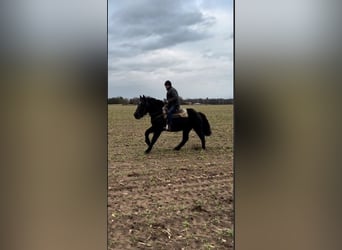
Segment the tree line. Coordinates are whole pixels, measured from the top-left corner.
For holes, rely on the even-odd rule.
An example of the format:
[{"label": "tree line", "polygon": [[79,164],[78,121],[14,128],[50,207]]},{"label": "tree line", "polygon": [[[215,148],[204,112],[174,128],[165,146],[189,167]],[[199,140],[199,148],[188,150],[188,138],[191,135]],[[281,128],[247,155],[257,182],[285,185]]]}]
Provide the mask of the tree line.
[{"label": "tree line", "polygon": [[[184,99],[180,96],[180,101],[181,105],[190,105],[207,104],[211,104],[215,105],[222,104],[233,104],[233,99],[217,98],[190,98]],[[139,103],[139,99],[138,97],[130,98],[126,98],[119,96],[121,97],[116,97],[108,98],[108,104],[118,104],[127,105],[131,104],[135,105]]]}]

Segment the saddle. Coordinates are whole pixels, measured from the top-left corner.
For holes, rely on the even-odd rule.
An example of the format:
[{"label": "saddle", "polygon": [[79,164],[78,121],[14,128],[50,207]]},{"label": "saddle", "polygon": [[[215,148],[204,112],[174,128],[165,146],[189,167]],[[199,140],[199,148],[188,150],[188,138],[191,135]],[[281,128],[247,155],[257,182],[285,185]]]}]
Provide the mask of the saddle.
[{"label": "saddle", "polygon": [[172,115],[173,118],[175,118],[179,117],[184,118],[188,117],[188,114],[186,109],[182,108],[179,109],[173,114]]},{"label": "saddle", "polygon": [[[172,114],[172,118],[184,118],[188,117],[188,114],[186,109],[184,108],[179,108],[176,112]],[[163,107],[163,113],[165,120],[167,117],[167,108],[165,107]]]}]

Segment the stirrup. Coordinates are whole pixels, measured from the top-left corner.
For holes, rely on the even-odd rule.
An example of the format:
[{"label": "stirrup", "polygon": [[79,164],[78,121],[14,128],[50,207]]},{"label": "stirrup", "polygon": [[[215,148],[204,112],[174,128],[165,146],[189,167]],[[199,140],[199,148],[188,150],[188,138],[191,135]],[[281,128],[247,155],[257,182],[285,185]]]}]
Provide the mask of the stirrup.
[{"label": "stirrup", "polygon": [[171,131],[171,129],[169,125],[167,124],[164,128],[165,131]]}]

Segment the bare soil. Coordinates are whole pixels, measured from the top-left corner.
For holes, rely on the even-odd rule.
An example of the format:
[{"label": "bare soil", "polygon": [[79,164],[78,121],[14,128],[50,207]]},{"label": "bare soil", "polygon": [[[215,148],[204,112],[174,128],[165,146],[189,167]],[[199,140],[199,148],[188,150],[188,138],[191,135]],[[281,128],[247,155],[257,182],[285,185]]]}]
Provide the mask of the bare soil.
[{"label": "bare soil", "polygon": [[233,205],[233,172],[232,161],[233,157],[232,140],[232,106],[212,106],[194,107],[206,114],[211,124],[213,133],[207,140],[207,150],[200,149],[200,141],[194,132],[190,132],[190,138],[186,145],[179,151],[171,150],[181,139],[181,133],[164,132],[159,139],[149,155],[145,155],[144,131],[149,127],[149,117],[138,120],[133,119],[134,106],[109,105],[108,125],[108,249],[233,249],[233,220],[234,216]]}]

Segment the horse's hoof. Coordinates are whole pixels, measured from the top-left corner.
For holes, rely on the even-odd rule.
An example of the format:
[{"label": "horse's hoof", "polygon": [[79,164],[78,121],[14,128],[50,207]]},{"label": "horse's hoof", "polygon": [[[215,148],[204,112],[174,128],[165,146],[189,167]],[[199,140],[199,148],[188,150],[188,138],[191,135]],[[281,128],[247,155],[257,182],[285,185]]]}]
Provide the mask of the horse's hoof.
[{"label": "horse's hoof", "polygon": [[174,150],[179,151],[181,149],[179,147],[175,147]]},{"label": "horse's hoof", "polygon": [[150,153],[151,149],[147,149],[146,151],[145,149],[145,154],[146,154]]}]

